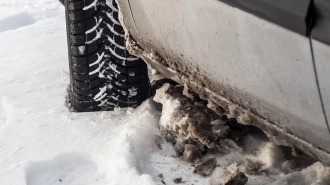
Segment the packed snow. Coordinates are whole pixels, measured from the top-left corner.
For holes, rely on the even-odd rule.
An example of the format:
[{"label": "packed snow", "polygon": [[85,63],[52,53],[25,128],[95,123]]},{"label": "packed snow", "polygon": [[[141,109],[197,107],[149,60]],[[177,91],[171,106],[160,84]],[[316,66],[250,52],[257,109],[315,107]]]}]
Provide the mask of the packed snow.
[{"label": "packed snow", "polygon": [[[177,97],[163,96],[163,108],[151,98],[147,100],[138,108],[116,109],[110,112],[100,112],[82,113],[70,112],[66,105],[67,89],[69,82],[69,78],[66,37],[66,28],[64,8],[57,0],[1,0],[0,5],[0,153],[0,185],[155,185],[173,185],[177,183],[191,185],[220,184],[232,176],[245,174],[248,180],[246,184],[266,184],[281,185],[286,184],[321,185],[330,184],[330,168],[303,155],[299,157],[288,156],[291,152],[268,141],[266,137],[258,130],[250,130],[246,136],[242,150],[223,154],[219,153],[202,153],[198,162],[194,164],[180,159],[173,144],[165,140],[161,132],[161,124],[166,125],[166,120],[170,120],[181,105]],[[211,125],[219,126],[219,120],[214,120]],[[208,168],[199,163],[204,161]]]}]

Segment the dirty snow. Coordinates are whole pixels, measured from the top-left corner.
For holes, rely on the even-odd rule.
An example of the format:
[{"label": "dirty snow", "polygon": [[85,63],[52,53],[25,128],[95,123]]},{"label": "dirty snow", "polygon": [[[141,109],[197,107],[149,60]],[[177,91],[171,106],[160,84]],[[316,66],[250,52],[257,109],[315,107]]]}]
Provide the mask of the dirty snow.
[{"label": "dirty snow", "polygon": [[[0,117],[0,185],[76,185],[80,184],[99,185],[160,185],[164,184],[169,185],[175,184],[174,179],[181,179],[182,184],[187,184],[201,185],[208,184],[210,176],[205,177],[193,173],[194,167],[178,158],[173,145],[165,141],[161,136],[159,124],[162,111],[159,104],[155,103],[152,99],[148,100],[136,109],[117,109],[111,112],[80,113],[68,112],[65,102],[69,80],[64,9],[57,0],[1,0],[0,5]],[[213,154],[204,157],[214,156],[217,160],[217,168],[231,165],[236,160],[239,171],[244,172],[244,163],[247,158],[254,162],[259,161],[263,166],[259,175],[247,175],[249,184],[327,184],[330,180],[330,169],[317,162],[305,157],[287,159],[282,149],[268,141],[263,135],[256,131],[247,136],[243,153]],[[173,104],[172,99],[164,102],[170,107],[163,110],[163,116],[170,116],[179,105]],[[217,121],[212,123],[218,125]]]},{"label": "dirty snow", "polygon": [[[209,179],[209,185],[236,184],[271,184],[275,185],[288,184],[330,184],[330,167],[325,167],[320,163],[305,155],[294,156],[291,148],[278,146],[270,142],[262,131],[252,126],[248,126],[238,125],[235,120],[222,117],[216,115],[206,108],[207,103],[195,98],[193,102],[190,98],[184,96],[185,92],[183,87],[166,84],[157,90],[154,100],[163,105],[160,121],[160,130],[165,139],[175,145],[175,149],[178,156],[183,160],[195,167],[195,172],[203,175],[203,171],[214,171],[210,178],[201,179],[201,184],[208,184],[204,180]],[[210,159],[217,160],[217,167],[215,170]],[[204,169],[200,173],[200,168]],[[196,96],[192,94],[191,98]]]}]

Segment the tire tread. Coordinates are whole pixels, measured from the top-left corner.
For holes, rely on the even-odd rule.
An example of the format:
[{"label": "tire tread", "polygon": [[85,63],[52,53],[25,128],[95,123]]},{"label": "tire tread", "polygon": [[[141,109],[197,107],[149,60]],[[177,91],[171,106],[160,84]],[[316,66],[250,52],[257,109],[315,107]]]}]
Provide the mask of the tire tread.
[{"label": "tire tread", "polygon": [[[71,82],[70,89],[70,99],[72,107],[77,111],[82,112],[88,111],[111,110],[115,107],[136,107],[149,97],[150,86],[147,71],[147,67],[143,60],[129,54],[125,47],[124,31],[122,27],[119,23],[116,1],[112,1],[113,10],[106,4],[106,0],[97,0],[95,7],[85,8],[94,3],[94,0],[66,0],[67,25],[70,68]],[[129,92],[133,89],[137,90],[133,94]]]}]

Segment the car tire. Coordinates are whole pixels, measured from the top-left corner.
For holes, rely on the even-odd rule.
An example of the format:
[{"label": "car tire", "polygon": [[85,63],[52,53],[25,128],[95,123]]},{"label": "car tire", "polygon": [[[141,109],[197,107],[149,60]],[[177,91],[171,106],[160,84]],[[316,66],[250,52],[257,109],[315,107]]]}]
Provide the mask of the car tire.
[{"label": "car tire", "polygon": [[119,21],[118,16],[118,8],[115,0],[65,0],[66,17],[67,27],[67,35],[70,75],[70,81],[69,96],[71,107],[77,111],[82,112],[89,111],[112,110],[116,107],[136,107],[150,96],[150,85],[147,66],[143,60],[129,54],[125,46],[124,30]]}]

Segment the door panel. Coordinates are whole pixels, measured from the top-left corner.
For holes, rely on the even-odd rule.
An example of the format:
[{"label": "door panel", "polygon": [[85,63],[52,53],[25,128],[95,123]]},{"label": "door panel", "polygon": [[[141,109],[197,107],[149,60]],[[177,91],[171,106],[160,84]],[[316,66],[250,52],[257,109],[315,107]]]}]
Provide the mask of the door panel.
[{"label": "door panel", "polygon": [[315,62],[316,70],[320,88],[322,100],[323,100],[324,109],[328,122],[330,119],[330,49],[329,45],[327,45],[323,43],[316,40],[312,40],[313,50]]},{"label": "door panel", "polygon": [[330,121],[330,1],[326,0],[314,0],[314,9],[315,13],[314,16],[315,24],[312,30],[311,34],[313,51],[316,70],[317,75],[322,98],[324,107],[324,111],[328,121]]}]

